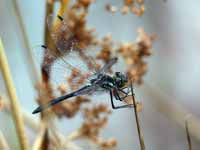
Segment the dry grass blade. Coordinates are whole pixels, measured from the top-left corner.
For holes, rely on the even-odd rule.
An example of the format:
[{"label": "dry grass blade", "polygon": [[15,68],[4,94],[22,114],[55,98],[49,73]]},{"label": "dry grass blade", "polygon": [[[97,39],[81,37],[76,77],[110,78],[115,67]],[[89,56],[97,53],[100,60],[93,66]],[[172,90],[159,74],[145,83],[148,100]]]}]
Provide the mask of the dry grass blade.
[{"label": "dry grass blade", "polygon": [[[32,115],[29,114],[31,113],[28,113],[23,107],[22,109],[22,113],[24,122],[26,126],[30,128],[34,131],[38,131],[39,129],[39,125],[35,119],[34,119]],[[8,102],[8,98],[4,96],[0,96],[2,97],[1,99],[3,107],[2,110],[3,111],[8,114],[10,115],[12,113],[11,110],[10,106]],[[2,95],[1,93],[0,95]]]},{"label": "dry grass blade", "polygon": [[16,129],[20,144],[21,150],[28,150],[28,143],[26,135],[25,136],[24,124],[21,109],[20,111],[20,106],[16,92],[12,79],[8,63],[4,49],[3,44],[0,37],[0,67],[2,71],[3,77],[7,88],[10,101],[10,103],[12,111],[13,117],[15,124]]},{"label": "dry grass blade", "polygon": [[33,149],[31,150],[40,150],[44,142],[44,139],[46,135],[45,135],[47,131],[46,125],[43,123],[41,124],[41,128],[38,136],[35,141],[33,145]]},{"label": "dry grass blade", "polygon": [[190,134],[188,126],[188,121],[186,119],[185,124],[186,132],[188,145],[188,150],[192,150],[192,146]]},{"label": "dry grass blade", "polygon": [[25,23],[24,25],[22,14],[21,16],[20,11],[16,0],[13,0],[13,3],[15,11],[16,16],[18,21],[19,21],[19,25],[22,32],[23,38],[23,43],[25,47],[26,50],[25,53],[27,57],[28,62],[30,63],[28,68],[30,73],[30,75],[32,79],[33,84],[37,83],[39,78],[39,74],[37,70],[35,65],[34,60],[32,53],[31,47],[29,43],[28,37],[25,27]]},{"label": "dry grass blade", "polygon": [[43,137],[40,149],[37,150],[49,150],[49,143],[50,143],[48,135],[48,130],[46,129]]},{"label": "dry grass blade", "polygon": [[0,132],[0,150],[10,150],[10,149],[1,131]]}]

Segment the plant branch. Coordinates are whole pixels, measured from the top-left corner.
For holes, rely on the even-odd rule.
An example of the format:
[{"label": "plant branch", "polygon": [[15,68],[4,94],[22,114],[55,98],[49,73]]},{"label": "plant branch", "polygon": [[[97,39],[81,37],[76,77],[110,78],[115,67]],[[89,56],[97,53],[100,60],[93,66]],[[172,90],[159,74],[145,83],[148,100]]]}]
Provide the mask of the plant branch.
[{"label": "plant branch", "polygon": [[186,119],[185,124],[185,126],[187,138],[188,146],[188,150],[192,150],[192,146],[190,134],[188,126],[188,121]]},{"label": "plant branch", "polygon": [[133,90],[133,86],[131,85],[132,98],[134,107],[134,111],[136,122],[139,139],[140,145],[141,150],[145,150],[145,145],[143,136],[141,131],[141,127],[139,121],[138,113],[137,109],[137,105],[134,94]]},{"label": "plant branch", "polygon": [[24,45],[25,46],[27,59],[30,63],[31,67],[28,67],[31,77],[32,81],[33,84],[38,83],[39,79],[39,72],[37,71],[33,56],[31,47],[29,42],[27,33],[25,27],[25,25],[23,21],[23,17],[21,16],[19,8],[16,0],[13,0],[14,8],[17,19],[19,22],[19,26],[22,32],[22,36]]}]

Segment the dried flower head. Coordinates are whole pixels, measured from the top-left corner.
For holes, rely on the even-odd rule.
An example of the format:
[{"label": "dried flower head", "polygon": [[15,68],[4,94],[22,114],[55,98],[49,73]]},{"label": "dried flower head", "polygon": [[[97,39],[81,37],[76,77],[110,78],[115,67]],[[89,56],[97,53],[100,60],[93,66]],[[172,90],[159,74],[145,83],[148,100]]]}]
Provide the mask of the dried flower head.
[{"label": "dried flower head", "polygon": [[70,76],[67,78],[68,83],[71,90],[74,90],[78,88],[83,85],[83,82],[84,84],[86,80],[90,75],[90,73],[85,73],[85,74],[80,71],[80,70],[73,69]]},{"label": "dried flower head", "polygon": [[112,138],[109,138],[111,139],[101,141],[100,144],[102,148],[102,150],[112,150],[110,149],[114,147],[117,146],[117,143],[116,139]]},{"label": "dried flower head", "polygon": [[98,144],[99,139],[98,138],[100,130],[107,125],[108,114],[112,113],[109,111],[108,106],[103,104],[100,104],[91,108],[86,108],[84,111],[84,122],[80,130],[83,137],[87,137],[88,138],[94,142]]},{"label": "dried flower head", "polygon": [[128,66],[128,70],[127,72],[130,78],[136,83],[141,84],[143,75],[146,73],[147,69],[147,64],[144,60],[144,58],[151,55],[152,42],[155,38],[155,36],[150,36],[145,33],[143,29],[140,28],[138,31],[139,35],[136,41],[136,43],[129,43],[121,44],[117,51],[121,54]]},{"label": "dried flower head", "polygon": [[[144,14],[145,8],[144,4],[144,0],[123,0],[123,5],[120,10],[122,14],[128,14],[130,12],[138,16],[142,16]],[[115,6],[109,5],[111,4],[106,4],[105,8],[106,8],[107,11],[114,13],[118,11],[119,9]]]},{"label": "dried flower head", "polygon": [[70,118],[75,116],[77,112],[79,112],[81,108],[82,104],[90,102],[90,99],[89,99],[85,97],[79,97],[81,96],[77,97],[69,101],[67,101],[63,103],[58,104],[58,105],[53,107],[53,111],[60,117],[66,116],[66,117]]}]

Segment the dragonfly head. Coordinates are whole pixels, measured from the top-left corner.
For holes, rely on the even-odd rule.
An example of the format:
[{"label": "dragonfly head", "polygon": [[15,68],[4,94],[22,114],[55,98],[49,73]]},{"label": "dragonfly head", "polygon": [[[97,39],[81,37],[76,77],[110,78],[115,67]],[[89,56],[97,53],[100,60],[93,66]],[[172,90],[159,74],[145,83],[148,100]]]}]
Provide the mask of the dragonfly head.
[{"label": "dragonfly head", "polygon": [[114,75],[115,82],[119,88],[124,87],[128,81],[128,79],[127,75],[120,72],[115,72],[115,77]]}]

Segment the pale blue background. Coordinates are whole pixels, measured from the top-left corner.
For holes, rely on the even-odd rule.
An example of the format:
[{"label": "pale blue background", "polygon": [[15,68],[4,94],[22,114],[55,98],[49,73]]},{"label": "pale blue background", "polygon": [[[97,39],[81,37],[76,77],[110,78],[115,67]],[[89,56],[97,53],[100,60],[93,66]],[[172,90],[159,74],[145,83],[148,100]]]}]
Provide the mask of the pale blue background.
[{"label": "pale blue background", "polygon": [[[153,49],[153,56],[148,59],[149,63],[149,70],[147,75],[144,80],[149,83],[154,83],[166,93],[176,98],[170,100],[180,103],[190,112],[199,117],[200,96],[199,89],[200,82],[199,78],[200,72],[200,53],[199,49],[200,29],[200,23],[199,19],[200,11],[200,1],[176,0],[168,0],[166,4],[161,0],[146,0],[146,12],[143,17],[139,18],[131,14],[126,16],[119,14],[110,14],[103,11],[106,0],[97,1],[96,4],[91,6],[88,22],[89,26],[96,27],[100,36],[106,35],[104,33],[110,32],[115,40],[120,41],[130,41],[135,39],[136,35],[136,30],[139,26],[143,27],[147,33],[153,33],[157,34],[158,38],[155,43]],[[34,99],[34,88],[32,85],[32,79],[30,73],[26,50],[23,41],[22,35],[16,15],[12,0],[0,0],[0,35],[3,40],[17,92],[22,106],[30,113],[36,106]],[[186,141],[185,130],[169,119],[161,113],[156,111],[151,103],[152,98],[145,94],[146,91],[136,90],[136,95],[139,100],[143,102],[144,106],[144,110],[141,114],[141,122],[143,129],[146,146],[148,150],[180,150],[187,149]],[[139,148],[135,125],[135,121],[131,110],[121,110],[119,111],[114,111],[109,121],[109,126],[104,130],[103,134],[107,137],[116,137],[120,143],[118,149],[130,150],[134,149],[138,150]],[[29,39],[30,46],[34,46],[43,40],[44,15],[45,2],[41,0],[16,0],[20,8],[20,13],[23,14],[23,19]],[[13,149],[17,149],[17,143],[15,139],[15,132],[9,116],[0,112],[0,128],[5,135]],[[74,128],[79,126],[81,115],[71,120],[62,120],[61,129],[67,134]],[[200,146],[200,142],[193,138],[192,141],[194,146],[193,150],[198,150]],[[2,76],[0,81],[1,89],[1,93],[6,93],[3,83]],[[31,130],[27,129],[33,142],[34,134]],[[119,0],[110,1],[113,4],[117,4]],[[108,103],[108,97],[101,97]]]}]

